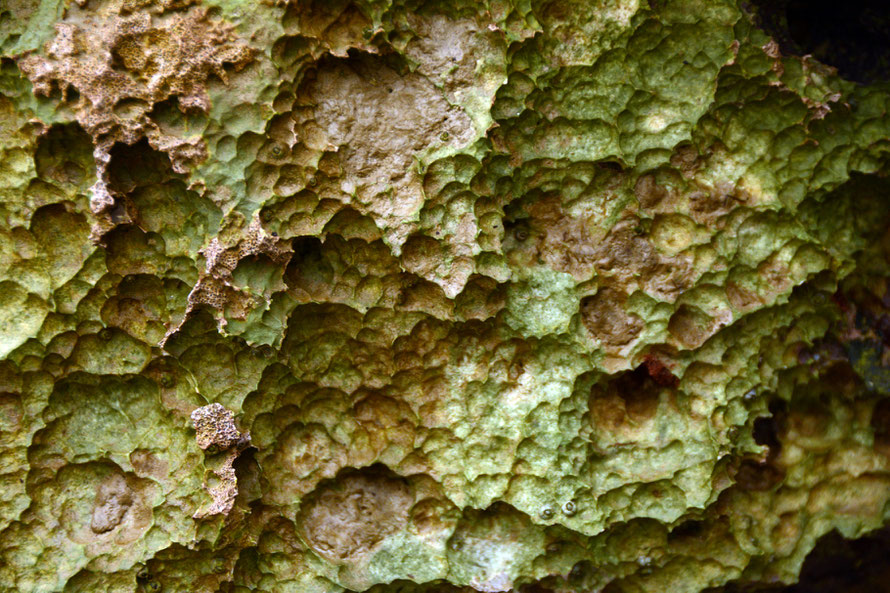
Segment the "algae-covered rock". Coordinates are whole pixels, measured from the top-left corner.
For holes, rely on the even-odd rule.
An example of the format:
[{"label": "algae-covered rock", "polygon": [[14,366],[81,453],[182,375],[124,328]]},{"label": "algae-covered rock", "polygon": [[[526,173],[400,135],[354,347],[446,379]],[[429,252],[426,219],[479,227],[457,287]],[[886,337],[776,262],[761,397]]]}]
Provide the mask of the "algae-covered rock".
[{"label": "algae-covered rock", "polygon": [[[584,592],[743,591],[811,579],[818,558],[849,553],[844,542],[885,526],[890,514],[890,54],[881,42],[887,11],[850,5],[830,27],[823,4],[721,0],[331,0],[4,0],[0,19],[0,591],[40,592]],[[877,531],[862,549],[887,539]]]}]

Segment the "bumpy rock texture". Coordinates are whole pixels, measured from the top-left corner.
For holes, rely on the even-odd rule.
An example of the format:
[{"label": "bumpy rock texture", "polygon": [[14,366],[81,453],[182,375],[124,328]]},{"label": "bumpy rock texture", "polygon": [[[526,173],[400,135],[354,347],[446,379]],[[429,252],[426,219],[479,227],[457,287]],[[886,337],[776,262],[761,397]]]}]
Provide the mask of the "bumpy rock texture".
[{"label": "bumpy rock texture", "polygon": [[[816,28],[798,3],[719,0],[6,0],[0,17],[0,591],[37,592],[586,592],[741,591],[807,579],[839,550],[890,520],[890,90],[887,58]],[[859,547],[887,550],[886,531]],[[868,55],[853,75],[848,68],[854,55]]]}]

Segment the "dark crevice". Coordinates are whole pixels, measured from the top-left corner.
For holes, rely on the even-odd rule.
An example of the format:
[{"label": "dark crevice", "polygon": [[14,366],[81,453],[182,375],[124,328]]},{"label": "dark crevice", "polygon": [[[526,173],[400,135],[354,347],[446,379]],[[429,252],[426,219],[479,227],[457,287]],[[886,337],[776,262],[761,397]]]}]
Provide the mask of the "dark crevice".
[{"label": "dark crevice", "polygon": [[143,139],[133,144],[115,143],[111,150],[108,168],[108,184],[109,190],[118,195],[125,195],[137,187],[161,183],[171,178],[178,177],[173,171],[168,155],[151,147],[147,139]]},{"label": "dark crevice", "polygon": [[668,540],[671,544],[681,540],[700,538],[706,529],[707,523],[703,520],[691,519],[683,522],[672,529],[668,535]]},{"label": "dark crevice", "polygon": [[334,269],[325,257],[322,241],[315,237],[298,237],[292,241],[293,254],[286,268],[284,275],[284,280],[289,289],[301,289],[313,294],[332,282],[334,278]]},{"label": "dark crevice", "polygon": [[781,444],[778,438],[778,432],[777,423],[775,417],[759,417],[754,421],[753,432],[753,438],[757,444],[769,447],[772,453],[773,451],[777,452],[781,449]]},{"label": "dark crevice", "polygon": [[766,585],[761,583],[730,583],[722,587],[709,589],[705,593],[868,593],[887,591],[890,580],[890,525],[855,539],[846,539],[835,530],[821,537],[804,562],[798,583],[789,585],[777,584]]},{"label": "dark crevice", "polygon": [[890,3],[865,0],[851,0],[846,3],[826,0],[751,0],[749,7],[754,9],[756,23],[775,39],[783,53],[800,56],[811,55],[821,62],[837,69],[839,74],[846,79],[866,84],[890,80]]},{"label": "dark crevice", "polygon": [[733,478],[740,489],[750,491],[764,491],[772,489],[781,483],[785,476],[785,471],[775,462],[782,448],[781,440],[779,436],[783,432],[787,410],[787,403],[780,399],[774,399],[769,406],[770,416],[756,418],[753,425],[752,435],[756,443],[767,448],[765,458],[753,457],[745,458],[741,460]]},{"label": "dark crevice", "polygon": [[91,179],[95,169],[92,140],[79,124],[54,124],[46,133],[39,137],[34,157],[37,175],[44,180],[63,184],[80,185]]}]

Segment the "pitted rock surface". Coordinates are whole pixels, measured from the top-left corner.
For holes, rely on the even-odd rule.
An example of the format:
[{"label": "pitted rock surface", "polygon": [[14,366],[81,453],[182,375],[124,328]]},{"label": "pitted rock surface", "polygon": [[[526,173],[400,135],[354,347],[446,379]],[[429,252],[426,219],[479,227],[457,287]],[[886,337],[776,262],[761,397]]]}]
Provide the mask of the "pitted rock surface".
[{"label": "pitted rock surface", "polygon": [[725,0],[416,0],[94,0],[70,2],[12,0],[0,7],[0,590],[27,593],[106,591],[462,593],[642,593],[759,590],[810,578],[830,542],[881,542],[890,511],[890,91],[880,42],[890,16],[871,7],[865,19],[828,19],[816,4]]}]

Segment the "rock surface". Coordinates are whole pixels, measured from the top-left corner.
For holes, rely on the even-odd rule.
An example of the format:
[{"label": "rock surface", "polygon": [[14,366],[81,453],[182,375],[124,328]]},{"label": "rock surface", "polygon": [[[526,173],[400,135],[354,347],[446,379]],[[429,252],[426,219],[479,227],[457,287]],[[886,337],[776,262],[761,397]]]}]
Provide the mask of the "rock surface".
[{"label": "rock surface", "polygon": [[[0,12],[0,591],[43,592],[596,592],[618,593],[770,590],[813,574],[811,551],[819,558],[887,524],[890,514],[890,117],[889,55],[879,46],[855,69],[856,29],[820,28],[789,3],[716,0],[417,0],[8,0]],[[862,542],[884,542],[886,529]]]}]

